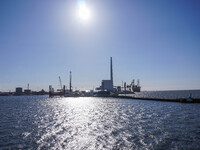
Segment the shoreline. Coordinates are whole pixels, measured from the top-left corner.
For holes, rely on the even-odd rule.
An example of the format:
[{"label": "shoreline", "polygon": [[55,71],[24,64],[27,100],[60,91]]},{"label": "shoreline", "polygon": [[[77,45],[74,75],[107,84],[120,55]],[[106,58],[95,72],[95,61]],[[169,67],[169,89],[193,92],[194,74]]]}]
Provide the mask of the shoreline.
[{"label": "shoreline", "polygon": [[[106,96],[67,96],[55,95],[53,96],[52,96],[49,98],[54,97],[64,97],[68,98],[73,97],[94,97],[109,98],[125,99],[139,100],[154,101],[173,102],[188,103],[200,103],[200,98],[157,98],[145,97],[141,97],[125,96],[114,95]],[[17,96],[15,97],[26,96],[50,96],[47,94],[43,95],[0,95],[0,97],[5,97],[3,96],[7,97],[9,96],[13,97]],[[190,99],[190,101],[187,100]]]}]

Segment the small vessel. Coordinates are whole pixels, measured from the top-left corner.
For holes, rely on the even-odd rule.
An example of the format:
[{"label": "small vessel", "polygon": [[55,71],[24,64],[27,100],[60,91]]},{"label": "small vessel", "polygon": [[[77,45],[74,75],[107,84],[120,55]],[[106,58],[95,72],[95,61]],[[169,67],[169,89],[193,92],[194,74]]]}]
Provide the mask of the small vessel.
[{"label": "small vessel", "polygon": [[188,103],[192,103],[193,101],[191,92],[189,98],[186,99],[187,104]]},{"label": "small vessel", "polygon": [[189,98],[186,99],[186,103],[192,103],[193,101],[193,99],[189,97]]},{"label": "small vessel", "polygon": [[192,96],[191,92],[190,95],[187,99],[183,99],[179,102],[186,103],[193,103],[194,102]]}]

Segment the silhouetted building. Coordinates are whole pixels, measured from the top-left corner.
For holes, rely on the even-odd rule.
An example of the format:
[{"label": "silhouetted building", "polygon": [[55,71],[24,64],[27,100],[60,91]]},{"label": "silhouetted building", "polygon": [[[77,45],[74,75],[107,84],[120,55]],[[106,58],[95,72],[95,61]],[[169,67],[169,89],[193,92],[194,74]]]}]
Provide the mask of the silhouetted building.
[{"label": "silhouetted building", "polygon": [[23,89],[24,88],[18,87],[16,89],[16,94],[22,94],[23,92],[22,93]]},{"label": "silhouetted building", "polygon": [[47,92],[43,89],[37,93],[40,95],[44,95],[49,93]]},{"label": "silhouetted building", "polygon": [[102,82],[101,86],[102,90],[113,91],[113,85],[111,80],[102,80]]},{"label": "silhouetted building", "polygon": [[26,95],[30,95],[31,94],[31,90],[29,88],[29,84],[27,84],[27,89],[24,90],[24,92]]},{"label": "silhouetted building", "polygon": [[27,89],[25,89],[24,92],[25,94],[30,95],[31,94],[31,90]]},{"label": "silhouetted building", "polygon": [[113,86],[113,75],[112,60],[112,56],[110,59],[110,80],[102,80],[101,86],[101,90],[106,90],[112,92],[114,91]]},{"label": "silhouetted building", "polygon": [[117,86],[117,91],[120,92],[121,92],[121,86]]},{"label": "silhouetted building", "polygon": [[135,80],[133,80],[130,86],[131,86],[131,91],[136,92],[140,92],[141,91],[140,80],[138,78],[137,83],[137,85],[135,85]]}]

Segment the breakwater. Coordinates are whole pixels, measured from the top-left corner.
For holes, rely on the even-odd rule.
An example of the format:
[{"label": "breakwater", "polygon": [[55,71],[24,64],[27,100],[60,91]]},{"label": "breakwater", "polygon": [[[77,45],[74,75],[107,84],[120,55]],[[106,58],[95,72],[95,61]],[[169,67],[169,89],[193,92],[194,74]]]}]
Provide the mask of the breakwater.
[{"label": "breakwater", "polygon": [[56,94],[52,94],[48,96],[51,97],[55,97],[53,96],[64,97],[101,97],[114,98],[127,99],[142,100],[160,101],[167,102],[174,102],[189,103],[200,103],[200,98],[190,98],[192,97],[186,98],[160,98],[144,97],[137,97],[122,95],[116,95],[100,96],[82,96],[74,94],[68,95],[64,95],[61,93],[62,94],[58,93]]},{"label": "breakwater", "polygon": [[111,96],[109,97],[115,98],[130,99],[144,100],[159,101],[171,102],[175,102],[190,103],[200,103],[200,98],[158,98],[142,97],[137,97],[129,96],[119,95],[121,96],[117,95],[113,95],[115,96]]}]

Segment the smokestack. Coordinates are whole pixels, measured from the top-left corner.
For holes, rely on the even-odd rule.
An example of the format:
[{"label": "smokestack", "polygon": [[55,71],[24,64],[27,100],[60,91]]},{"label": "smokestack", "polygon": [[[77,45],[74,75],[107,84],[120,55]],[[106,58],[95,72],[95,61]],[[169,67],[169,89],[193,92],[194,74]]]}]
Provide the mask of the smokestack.
[{"label": "smokestack", "polygon": [[110,59],[110,73],[112,85],[113,85],[113,74],[112,61],[112,56]]},{"label": "smokestack", "polygon": [[72,83],[71,85],[72,80],[71,71],[70,72],[70,92],[72,92]]}]

